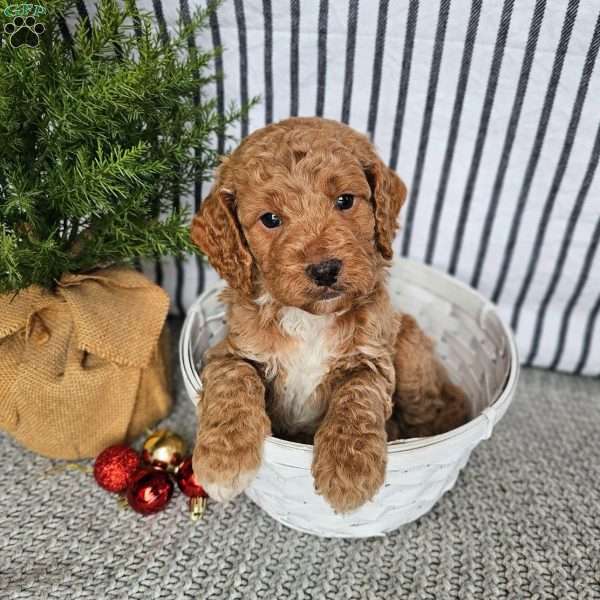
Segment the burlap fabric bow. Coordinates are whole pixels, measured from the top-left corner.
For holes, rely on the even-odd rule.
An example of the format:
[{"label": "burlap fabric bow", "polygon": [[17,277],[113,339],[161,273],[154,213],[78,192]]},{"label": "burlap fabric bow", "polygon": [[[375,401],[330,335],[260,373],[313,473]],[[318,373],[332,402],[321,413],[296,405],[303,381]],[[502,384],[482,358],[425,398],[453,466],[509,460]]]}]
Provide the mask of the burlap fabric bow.
[{"label": "burlap fabric bow", "polygon": [[110,268],[83,275],[64,275],[53,293],[34,285],[16,294],[0,295],[0,427],[29,449],[53,458],[76,459],[95,456],[107,446],[124,441],[142,433],[145,428],[166,415],[170,408],[166,329],[164,325],[169,302],[166,292],[132,269]]}]

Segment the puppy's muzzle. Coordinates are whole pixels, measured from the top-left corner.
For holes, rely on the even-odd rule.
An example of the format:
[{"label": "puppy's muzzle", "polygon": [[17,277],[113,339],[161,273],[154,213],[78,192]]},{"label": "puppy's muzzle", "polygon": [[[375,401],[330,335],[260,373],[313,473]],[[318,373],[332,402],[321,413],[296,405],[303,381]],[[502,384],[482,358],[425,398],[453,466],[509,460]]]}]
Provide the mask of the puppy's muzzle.
[{"label": "puppy's muzzle", "polygon": [[331,286],[336,283],[337,279],[342,267],[342,262],[337,259],[329,259],[319,263],[308,265],[306,268],[307,275],[313,280],[315,284],[322,287]]}]

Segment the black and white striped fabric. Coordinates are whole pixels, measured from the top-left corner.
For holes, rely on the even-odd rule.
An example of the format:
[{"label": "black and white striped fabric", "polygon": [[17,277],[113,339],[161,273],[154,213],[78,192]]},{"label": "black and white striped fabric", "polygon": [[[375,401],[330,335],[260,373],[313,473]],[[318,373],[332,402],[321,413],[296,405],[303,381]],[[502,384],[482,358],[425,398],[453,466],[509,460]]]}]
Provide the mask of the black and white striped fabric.
[{"label": "black and white striped fabric", "polygon": [[[596,172],[600,155],[600,65],[596,65],[600,43],[600,2],[596,0],[378,0],[225,0],[196,44],[226,49],[213,66],[225,76],[211,91],[222,107],[260,95],[261,101],[234,132],[239,138],[266,124],[292,115],[318,115],[339,119],[368,134],[383,157],[406,180],[410,192],[396,246],[398,253],[433,265],[462,279],[493,299],[516,332],[522,360],[528,364],[590,375],[600,375],[600,175]],[[158,270],[150,269],[173,296],[173,310],[182,312],[215,276],[192,257],[183,264],[165,259]],[[180,9],[185,17],[199,0],[138,0],[138,6],[155,12],[159,26],[167,33]],[[184,200],[196,209],[207,186]],[[216,140],[220,151],[225,151],[223,140]]]}]

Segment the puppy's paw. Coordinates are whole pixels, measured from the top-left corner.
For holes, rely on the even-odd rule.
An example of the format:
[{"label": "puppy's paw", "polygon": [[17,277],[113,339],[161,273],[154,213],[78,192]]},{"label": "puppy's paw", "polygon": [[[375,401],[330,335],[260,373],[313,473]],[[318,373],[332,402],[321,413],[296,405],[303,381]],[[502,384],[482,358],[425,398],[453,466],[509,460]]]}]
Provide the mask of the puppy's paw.
[{"label": "puppy's paw", "polygon": [[471,405],[464,391],[458,386],[450,382],[446,382],[441,385],[434,398],[428,398],[422,402],[428,408],[420,413],[418,419],[410,419],[411,415],[404,414],[400,407],[397,423],[401,433],[400,437],[404,438],[432,436],[448,432],[468,422],[472,416]]},{"label": "puppy's paw", "polygon": [[468,422],[472,416],[471,404],[462,388],[450,382],[448,382],[443,385],[442,391],[443,405],[436,419],[435,428],[439,433],[443,433],[452,430]]},{"label": "puppy's paw", "polygon": [[193,471],[198,481],[212,499],[222,502],[227,502],[245,490],[254,478],[261,464],[263,439],[240,439],[225,437],[220,442],[216,441],[219,436],[218,432],[209,430],[201,430],[198,435],[193,457]]},{"label": "puppy's paw", "polygon": [[219,502],[227,502],[233,499],[247,488],[255,477],[257,471],[240,472],[233,478],[229,480],[212,483],[206,483],[202,484],[209,497]]},{"label": "puppy's paw", "polygon": [[315,439],[314,458],[312,468],[317,493],[323,496],[336,512],[343,513],[353,511],[372,499],[384,482],[387,459],[386,431],[371,433],[361,433],[354,431],[348,434],[341,433],[339,429],[329,428],[318,433]]}]

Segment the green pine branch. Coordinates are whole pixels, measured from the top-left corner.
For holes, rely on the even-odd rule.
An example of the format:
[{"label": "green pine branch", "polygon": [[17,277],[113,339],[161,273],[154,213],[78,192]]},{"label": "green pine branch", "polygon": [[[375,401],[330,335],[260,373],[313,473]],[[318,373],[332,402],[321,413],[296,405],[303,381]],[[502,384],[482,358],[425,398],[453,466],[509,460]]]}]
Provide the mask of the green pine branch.
[{"label": "green pine branch", "polygon": [[[72,0],[46,0],[47,14],[39,18],[46,28],[38,47],[12,47],[5,35],[0,50],[0,270],[0,292],[14,291],[35,283],[51,288],[64,272],[80,272],[115,263],[130,262],[138,258],[177,255],[194,251],[189,239],[188,214],[176,208],[173,198],[192,189],[194,181],[208,178],[218,160],[214,145],[215,136],[224,135],[248,108],[231,106],[223,116],[218,113],[216,103],[204,90],[215,81],[209,69],[216,52],[188,46],[190,38],[197,39],[198,30],[205,27],[214,3],[193,13],[188,24],[179,16],[176,31],[165,44],[149,14],[138,10],[131,1],[100,0],[92,23],[79,19]],[[76,23],[71,44],[62,39],[60,19]]]}]

